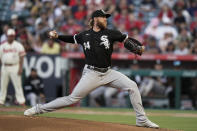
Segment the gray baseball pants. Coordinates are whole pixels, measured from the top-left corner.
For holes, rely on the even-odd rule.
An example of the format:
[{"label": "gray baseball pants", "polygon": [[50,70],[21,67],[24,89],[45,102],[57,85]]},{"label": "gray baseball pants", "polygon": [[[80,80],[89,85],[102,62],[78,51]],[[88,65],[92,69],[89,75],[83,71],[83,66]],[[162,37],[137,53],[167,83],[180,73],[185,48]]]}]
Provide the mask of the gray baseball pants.
[{"label": "gray baseball pants", "polygon": [[90,93],[90,92],[98,87],[103,86],[103,85],[121,89],[123,90],[127,90],[129,93],[130,99],[133,107],[136,113],[136,120],[138,121],[142,121],[146,120],[146,116],[142,104],[141,96],[136,83],[128,78],[128,77],[119,72],[112,69],[109,69],[107,72],[103,73],[92,70],[87,68],[87,65],[85,65],[82,75],[81,79],[80,80],[74,89],[72,93],[68,96],[61,97],[54,100],[48,103],[42,105],[42,104],[37,105],[37,113],[42,113],[49,112],[68,106],[77,102],[83,98]]}]

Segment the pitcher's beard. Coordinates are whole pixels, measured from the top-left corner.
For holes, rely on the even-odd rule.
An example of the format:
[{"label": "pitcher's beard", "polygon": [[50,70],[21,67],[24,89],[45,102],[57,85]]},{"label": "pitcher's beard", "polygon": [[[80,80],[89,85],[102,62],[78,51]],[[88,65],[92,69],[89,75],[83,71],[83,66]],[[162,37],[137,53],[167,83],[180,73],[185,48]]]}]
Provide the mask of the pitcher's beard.
[{"label": "pitcher's beard", "polygon": [[106,29],[106,25],[105,27],[104,23],[98,21],[97,24],[98,27],[102,30]]}]

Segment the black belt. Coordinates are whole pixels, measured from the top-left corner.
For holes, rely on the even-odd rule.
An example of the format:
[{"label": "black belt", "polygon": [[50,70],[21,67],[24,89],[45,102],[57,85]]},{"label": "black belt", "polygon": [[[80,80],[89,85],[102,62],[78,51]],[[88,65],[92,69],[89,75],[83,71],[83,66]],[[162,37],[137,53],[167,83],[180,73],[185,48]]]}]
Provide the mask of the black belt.
[{"label": "black belt", "polygon": [[109,68],[110,70],[110,67],[104,68],[100,68],[89,65],[88,64],[87,68],[93,70],[103,73],[107,72],[108,70]]},{"label": "black belt", "polygon": [[5,63],[2,65],[7,66],[13,66],[17,64],[7,64]]}]

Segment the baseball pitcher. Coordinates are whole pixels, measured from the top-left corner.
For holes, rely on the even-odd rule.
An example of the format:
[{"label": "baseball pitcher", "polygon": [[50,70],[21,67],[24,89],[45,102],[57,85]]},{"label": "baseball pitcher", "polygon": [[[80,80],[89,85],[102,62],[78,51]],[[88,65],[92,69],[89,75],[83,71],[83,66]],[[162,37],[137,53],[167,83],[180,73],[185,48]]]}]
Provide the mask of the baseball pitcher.
[{"label": "baseball pitcher", "polygon": [[79,82],[76,86],[72,93],[68,96],[58,98],[48,103],[43,105],[39,104],[25,111],[23,115],[30,116],[42,113],[53,111],[57,109],[62,108],[68,106],[77,102],[83,98],[87,95],[93,90],[101,86],[107,86],[117,88],[123,90],[127,90],[129,93],[131,102],[136,113],[136,124],[137,126],[154,128],[158,128],[159,126],[152,122],[146,117],[142,103],[141,97],[136,83],[128,78],[128,77],[117,71],[110,68],[111,66],[111,57],[113,50],[113,45],[115,41],[124,42],[125,48],[136,54],[141,55],[144,50],[144,46],[142,46],[140,42],[134,39],[129,37],[125,34],[123,34],[119,31],[115,30],[107,29],[107,18],[112,15],[106,13],[102,10],[97,10],[92,13],[92,18],[90,23],[91,27],[89,30],[82,32],[73,36],[69,35],[58,35],[56,31],[49,32],[50,38],[62,40],[62,41],[71,43],[80,44],[83,48],[85,56],[85,62],[86,64],[83,71],[82,76]]},{"label": "baseball pitcher", "polygon": [[12,82],[15,90],[15,93],[16,99],[19,105],[23,105],[25,104],[25,100],[22,87],[21,78],[23,62],[24,55],[26,54],[24,48],[20,43],[15,40],[15,31],[12,29],[8,29],[7,34],[7,42],[4,43],[0,45],[0,51],[1,69],[1,81],[0,100],[0,104],[4,104],[7,93],[7,91],[8,85],[10,78]]}]

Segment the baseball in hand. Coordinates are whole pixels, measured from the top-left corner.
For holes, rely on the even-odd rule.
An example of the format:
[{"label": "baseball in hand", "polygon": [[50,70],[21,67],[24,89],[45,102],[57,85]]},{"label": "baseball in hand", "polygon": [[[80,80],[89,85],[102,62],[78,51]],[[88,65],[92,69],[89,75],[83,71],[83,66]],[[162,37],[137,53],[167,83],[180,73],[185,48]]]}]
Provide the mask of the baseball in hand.
[{"label": "baseball in hand", "polygon": [[50,31],[49,34],[50,38],[57,38],[57,33],[54,31]]},{"label": "baseball in hand", "polygon": [[51,32],[50,30],[49,35],[52,37],[56,36],[55,35],[52,30]]}]

